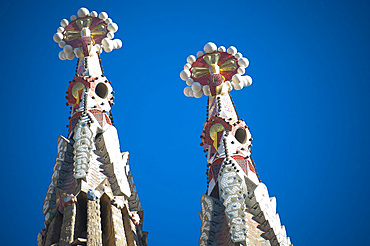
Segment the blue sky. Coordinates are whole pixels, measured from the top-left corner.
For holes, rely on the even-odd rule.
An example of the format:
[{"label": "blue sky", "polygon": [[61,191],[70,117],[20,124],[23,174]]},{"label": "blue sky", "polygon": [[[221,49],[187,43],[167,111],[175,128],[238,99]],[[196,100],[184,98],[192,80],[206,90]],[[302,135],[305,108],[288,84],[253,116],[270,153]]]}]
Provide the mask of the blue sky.
[{"label": "blue sky", "polygon": [[115,36],[123,41],[123,48],[101,56],[103,68],[116,93],[113,115],[119,134],[122,151],[129,151],[131,168],[144,209],[144,229],[148,231],[150,246],[181,246],[196,245],[199,237],[200,221],[197,213],[200,209],[200,198],[206,189],[206,159],[199,142],[206,111],[206,98],[188,98],[183,95],[185,84],[179,76],[188,55],[195,54],[209,41],[228,47],[233,44],[251,62],[247,72],[253,79],[252,86],[231,93],[239,114],[250,127],[253,138],[252,154],[260,177],[269,189],[270,196],[276,196],[281,221],[294,245],[364,245],[364,237],[368,231],[369,176],[370,74],[370,15],[368,1],[267,0],[195,1],[66,1],[3,1],[0,12],[3,20],[0,30],[2,53],[1,65],[3,78],[0,93],[4,106],[1,124],[3,131],[0,145],[2,160],[0,227],[1,245],[36,245],[36,235],[43,227],[42,203],[49,183],[56,154],[56,140],[59,135],[67,136],[68,112],[65,96],[69,81],[73,78],[76,62],[58,60],[59,47],[52,39],[61,19],[68,18],[83,6],[99,12],[105,11],[120,27]]}]

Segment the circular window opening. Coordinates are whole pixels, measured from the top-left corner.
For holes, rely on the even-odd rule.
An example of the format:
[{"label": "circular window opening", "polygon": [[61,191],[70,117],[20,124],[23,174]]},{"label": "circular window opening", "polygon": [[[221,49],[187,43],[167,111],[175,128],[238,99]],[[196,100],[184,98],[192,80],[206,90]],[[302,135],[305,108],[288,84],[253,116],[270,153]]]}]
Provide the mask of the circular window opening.
[{"label": "circular window opening", "polygon": [[244,144],[246,141],[247,134],[245,129],[241,127],[240,128],[239,127],[235,133],[235,137],[237,140],[238,141],[242,144]]},{"label": "circular window opening", "polygon": [[105,98],[107,97],[108,93],[108,88],[104,83],[101,83],[97,84],[97,85],[95,89],[95,92],[99,97],[104,99]]}]

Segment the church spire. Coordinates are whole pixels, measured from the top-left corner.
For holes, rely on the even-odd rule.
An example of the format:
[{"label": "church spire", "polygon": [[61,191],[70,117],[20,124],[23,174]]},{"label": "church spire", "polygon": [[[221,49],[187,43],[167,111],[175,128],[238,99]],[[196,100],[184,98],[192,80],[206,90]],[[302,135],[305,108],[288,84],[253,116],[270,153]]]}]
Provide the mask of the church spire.
[{"label": "church spire", "polygon": [[201,234],[198,245],[227,245],[238,246],[257,245],[261,246],[276,245],[291,245],[290,240],[286,235],[285,227],[281,226],[279,216],[276,212],[276,199],[269,196],[266,186],[261,182],[257,174],[251,154],[252,138],[249,129],[244,120],[239,118],[229,92],[233,89],[239,90],[252,84],[251,76],[243,75],[250,62],[232,46],[227,49],[222,46],[218,47],[213,43],[207,43],[204,47],[204,51],[198,51],[197,58],[191,54],[187,59],[184,69],[180,74],[181,79],[185,81],[188,86],[184,90],[184,94],[188,97],[200,98],[203,94],[208,96],[207,119],[203,126],[201,145],[207,153],[207,192],[201,197],[201,206],[202,210],[199,214],[202,221]]},{"label": "church spire", "polygon": [[38,235],[38,246],[59,245],[132,245],[143,246],[147,245],[147,232],[142,231],[143,219],[143,211],[141,204],[129,165],[129,152],[121,152],[117,131],[113,124],[111,109],[113,105],[114,93],[111,83],[105,76],[101,67],[100,56],[103,50],[107,52],[120,48],[123,43],[118,39],[113,39],[118,27],[104,11],[98,15],[96,11],[89,12],[87,8],[80,8],[77,13],[78,17],[71,15],[71,22],[64,19],[53,38],[63,50],[59,52],[59,59],[66,60],[78,59],[76,75],[69,84],[66,99],[71,112],[68,137],[60,136],[57,141],[58,153],[51,180],[44,202],[43,211],[45,215],[45,228]]}]

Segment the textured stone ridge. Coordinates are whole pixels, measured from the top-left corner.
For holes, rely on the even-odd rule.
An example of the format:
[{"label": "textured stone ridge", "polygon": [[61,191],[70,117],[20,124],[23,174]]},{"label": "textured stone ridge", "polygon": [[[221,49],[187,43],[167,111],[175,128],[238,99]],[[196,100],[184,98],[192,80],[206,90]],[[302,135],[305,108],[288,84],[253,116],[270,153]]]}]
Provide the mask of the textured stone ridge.
[{"label": "textured stone ridge", "polygon": [[100,207],[99,200],[95,200],[95,201],[88,200],[87,203],[87,246],[98,246],[102,245],[102,237],[101,226]]},{"label": "textured stone ridge", "polygon": [[123,223],[122,214],[120,210],[115,206],[113,205],[111,206],[112,212],[113,225],[114,241],[115,245],[120,246],[126,246],[127,244],[124,227]]},{"label": "textured stone ridge", "polygon": [[45,241],[45,245],[51,245],[59,242],[61,227],[63,219],[63,215],[57,211],[57,212],[52,221],[49,225],[48,228],[48,233]]},{"label": "textured stone ridge", "polygon": [[73,241],[74,236],[74,232],[76,216],[76,205],[77,204],[73,203],[65,207],[64,211],[63,222],[61,230],[60,242],[60,246],[66,246],[70,245]]},{"label": "textured stone ridge", "polygon": [[[130,200],[122,196],[114,196],[108,179],[107,178],[97,186],[95,190],[90,190],[86,193],[84,190],[85,185],[80,186],[81,191],[76,196],[66,193],[58,193],[58,200],[61,200],[57,209],[50,213],[51,218],[43,232],[38,235],[38,246],[60,245],[81,245],[134,246],[145,246],[148,244],[147,237],[148,233],[142,231],[143,213],[141,206],[130,207]],[[132,188],[135,188],[131,173],[130,173]]]}]

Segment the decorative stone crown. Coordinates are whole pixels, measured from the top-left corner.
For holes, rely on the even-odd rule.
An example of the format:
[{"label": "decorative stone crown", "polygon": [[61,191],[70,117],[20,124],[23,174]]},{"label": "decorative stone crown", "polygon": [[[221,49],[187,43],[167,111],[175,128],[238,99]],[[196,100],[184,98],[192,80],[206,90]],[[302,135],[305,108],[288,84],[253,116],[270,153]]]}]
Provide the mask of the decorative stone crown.
[{"label": "decorative stone crown", "polygon": [[210,42],[204,46],[204,51],[197,51],[197,59],[194,55],[190,55],[187,59],[187,63],[184,65],[184,69],[180,74],[181,79],[185,81],[188,86],[184,90],[184,94],[188,97],[193,97],[200,98],[203,94],[207,96],[211,95],[213,96],[226,93],[234,88],[239,90],[252,84],[252,79],[249,75],[242,76],[245,72],[246,67],[248,67],[249,63],[248,59],[242,56],[242,55],[234,46],[230,46],[227,50],[224,46],[217,47],[214,43]]},{"label": "decorative stone crown", "polygon": [[58,43],[63,50],[59,52],[59,58],[62,60],[73,60],[75,56],[81,58],[95,55],[97,53],[101,54],[103,49],[108,53],[115,49],[121,48],[123,42],[119,39],[114,39],[114,34],[118,29],[118,25],[109,18],[107,12],[102,12],[98,15],[96,11],[89,12],[87,8],[81,7],[77,13],[77,17],[74,15],[70,16],[71,22],[64,18],[60,23],[61,27],[59,27],[53,37],[54,41]]}]

